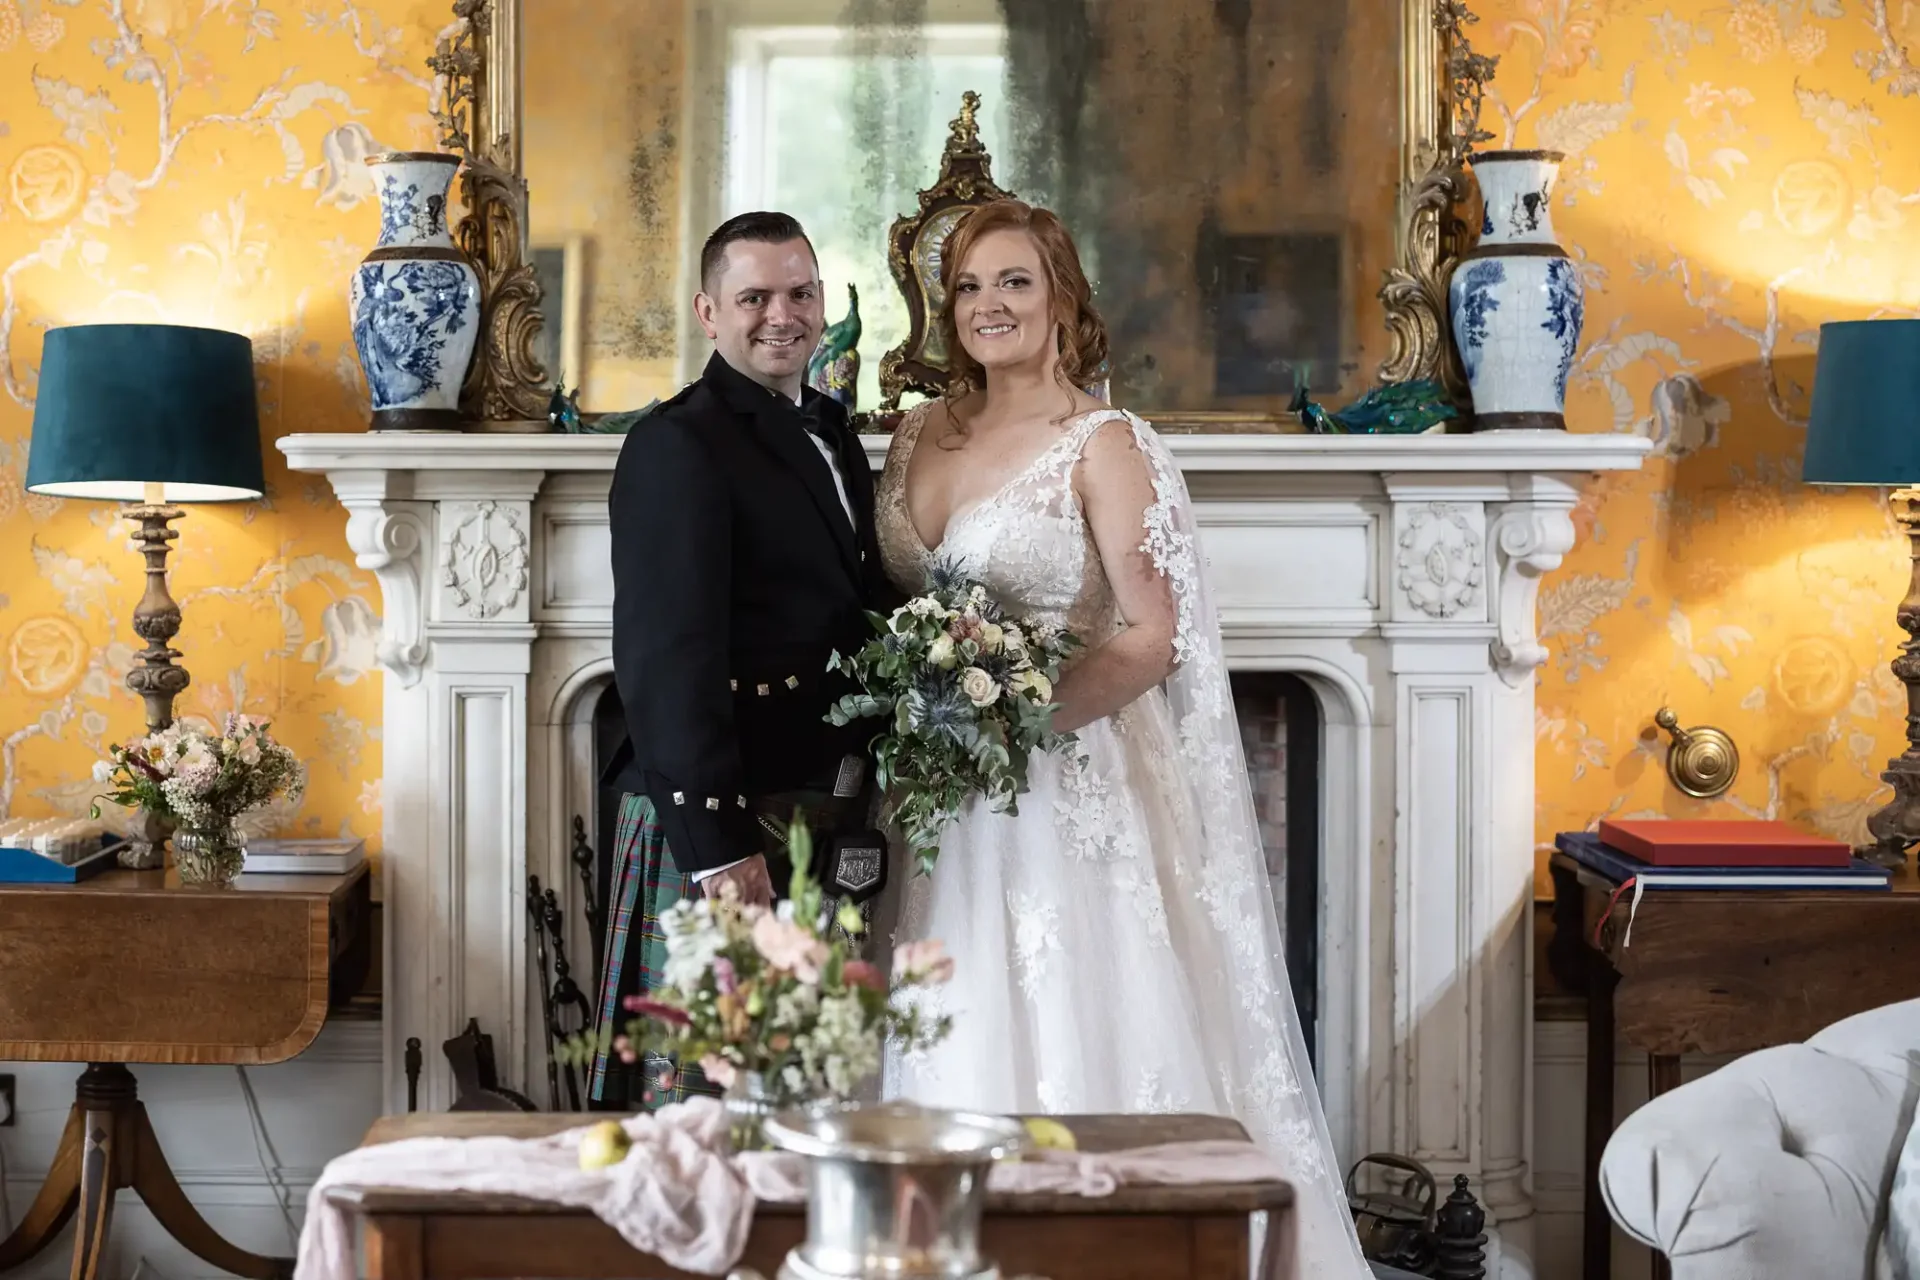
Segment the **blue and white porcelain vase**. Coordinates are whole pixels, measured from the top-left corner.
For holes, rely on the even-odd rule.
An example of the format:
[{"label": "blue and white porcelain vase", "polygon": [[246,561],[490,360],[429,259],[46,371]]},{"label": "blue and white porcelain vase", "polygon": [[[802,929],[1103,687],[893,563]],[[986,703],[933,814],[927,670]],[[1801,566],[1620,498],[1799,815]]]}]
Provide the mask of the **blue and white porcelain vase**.
[{"label": "blue and white porcelain vase", "polygon": [[1541,149],[1478,152],[1470,160],[1486,207],[1479,242],[1457,263],[1448,288],[1451,327],[1473,398],[1473,429],[1565,429],[1565,393],[1583,322],[1583,287],[1577,268],[1555,240],[1549,202],[1563,153]]},{"label": "blue and white porcelain vase", "polygon": [[474,352],[479,327],[480,293],[477,273],[450,237],[447,220],[447,192],[461,161],[457,155],[429,152],[391,152],[368,157],[381,214],[379,242],[355,271],[350,292],[351,329],[371,395],[373,430],[460,430],[459,398]]}]

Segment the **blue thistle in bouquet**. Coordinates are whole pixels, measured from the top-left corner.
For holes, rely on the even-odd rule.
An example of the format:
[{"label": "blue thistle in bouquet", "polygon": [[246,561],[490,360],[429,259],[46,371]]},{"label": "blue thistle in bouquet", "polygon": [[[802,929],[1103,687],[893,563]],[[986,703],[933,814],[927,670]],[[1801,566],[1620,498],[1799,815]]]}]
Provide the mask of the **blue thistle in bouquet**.
[{"label": "blue thistle in bouquet", "polygon": [[877,779],[884,789],[889,819],[900,827],[923,874],[932,870],[943,832],[971,796],[982,795],[996,812],[1016,813],[1018,796],[1028,790],[1028,763],[1035,752],[1065,750],[1076,738],[1053,730],[1053,690],[1064,664],[1082,645],[1076,636],[1045,621],[1009,618],[984,587],[946,560],[930,566],[924,591],[888,615],[870,614],[877,636],[851,656],[834,653],[828,669],[848,675],[860,690],[842,697],[825,718],[841,727],[864,718],[881,718],[886,725],[873,739]]}]

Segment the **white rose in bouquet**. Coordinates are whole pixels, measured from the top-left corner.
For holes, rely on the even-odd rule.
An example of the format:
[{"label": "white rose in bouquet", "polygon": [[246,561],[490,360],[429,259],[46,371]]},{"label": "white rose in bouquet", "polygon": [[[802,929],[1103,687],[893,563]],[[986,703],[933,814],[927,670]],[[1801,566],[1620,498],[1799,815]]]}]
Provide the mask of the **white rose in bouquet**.
[{"label": "white rose in bouquet", "polygon": [[1052,700],[1052,685],[1046,676],[1036,671],[1028,670],[1016,673],[1011,680],[1011,686],[1016,692],[1031,693],[1035,701],[1043,705],[1050,704]]},{"label": "white rose in bouquet", "polygon": [[975,707],[984,707],[992,705],[998,698],[1000,691],[998,684],[988,672],[978,667],[969,667],[962,676],[962,690]]},{"label": "white rose in bouquet", "polygon": [[949,634],[941,634],[931,642],[928,652],[928,660],[941,669],[952,669],[957,659],[957,650],[955,642]]}]

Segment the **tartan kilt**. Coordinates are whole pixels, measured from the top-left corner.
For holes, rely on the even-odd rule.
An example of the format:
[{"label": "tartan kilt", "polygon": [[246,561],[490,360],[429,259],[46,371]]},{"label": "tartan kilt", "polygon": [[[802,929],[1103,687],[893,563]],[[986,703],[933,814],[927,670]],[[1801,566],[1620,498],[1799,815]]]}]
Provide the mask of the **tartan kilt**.
[{"label": "tartan kilt", "polygon": [[[676,868],[651,800],[643,794],[623,794],[614,835],[603,969],[596,1007],[596,1026],[612,1026],[617,1035],[629,1017],[620,1005],[625,997],[653,990],[660,982],[667,957],[665,936],[660,926],[661,916],[678,901],[699,892],[693,879]],[[672,1060],[651,1053],[629,1067],[608,1049],[597,1052],[589,1077],[589,1099],[604,1106],[650,1111],[696,1094],[718,1097],[721,1092],[692,1064],[674,1069],[672,1086],[661,1090],[654,1083]]]}]

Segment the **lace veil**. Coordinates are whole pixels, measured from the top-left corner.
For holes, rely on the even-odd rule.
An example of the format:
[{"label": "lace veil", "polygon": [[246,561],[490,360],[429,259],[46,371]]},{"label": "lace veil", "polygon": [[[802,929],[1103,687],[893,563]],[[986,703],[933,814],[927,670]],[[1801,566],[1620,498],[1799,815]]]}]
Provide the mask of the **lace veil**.
[{"label": "lace veil", "polygon": [[1181,762],[1202,826],[1199,891],[1208,915],[1237,967],[1235,999],[1229,1000],[1234,1028],[1234,1057],[1218,1068],[1235,1112],[1258,1142],[1286,1160],[1296,1190],[1300,1274],[1343,1274],[1356,1265],[1365,1272],[1329,1133],[1294,1007],[1225,657],[1220,623],[1207,579],[1192,503],[1178,463],[1148,423],[1127,412],[1135,441],[1150,467],[1156,500],[1144,510],[1144,547],[1169,583],[1176,607],[1175,669],[1164,688],[1178,726]]}]

